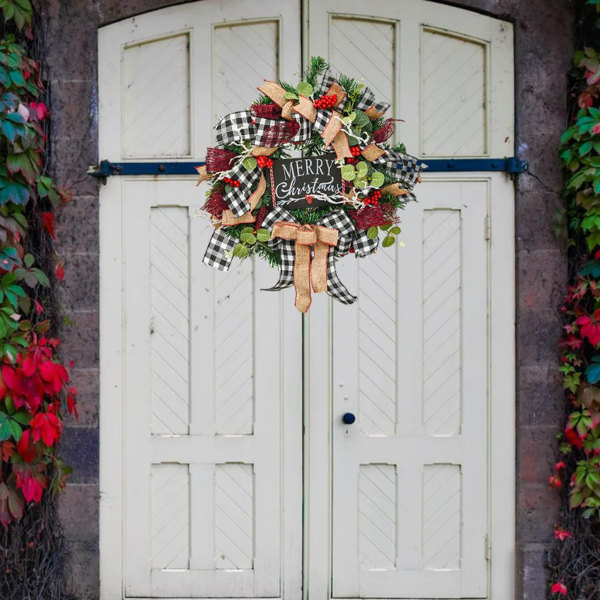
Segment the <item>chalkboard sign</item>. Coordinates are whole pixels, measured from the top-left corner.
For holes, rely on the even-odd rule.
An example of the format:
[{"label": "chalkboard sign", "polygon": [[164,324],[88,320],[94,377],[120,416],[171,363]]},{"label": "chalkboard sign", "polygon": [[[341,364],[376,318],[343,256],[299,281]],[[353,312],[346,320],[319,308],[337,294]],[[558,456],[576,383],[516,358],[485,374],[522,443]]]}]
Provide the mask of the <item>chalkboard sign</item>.
[{"label": "chalkboard sign", "polygon": [[335,155],[329,154],[320,156],[292,159],[275,160],[271,169],[271,177],[272,193],[275,204],[289,209],[308,208],[329,205],[327,201],[314,198],[315,194],[324,194],[329,197],[340,193],[343,188],[340,168],[335,163]]}]

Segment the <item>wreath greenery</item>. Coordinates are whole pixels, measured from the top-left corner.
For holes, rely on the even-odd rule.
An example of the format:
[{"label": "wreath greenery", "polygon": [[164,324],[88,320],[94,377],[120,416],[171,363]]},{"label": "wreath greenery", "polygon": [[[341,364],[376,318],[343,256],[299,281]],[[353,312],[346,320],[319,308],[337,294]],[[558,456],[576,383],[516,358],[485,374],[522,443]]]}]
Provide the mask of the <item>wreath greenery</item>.
[{"label": "wreath greenery", "polygon": [[[216,147],[209,148],[205,165],[199,168],[200,181],[211,180],[204,209],[210,216],[216,228],[204,258],[205,264],[224,270],[228,269],[233,256],[243,259],[255,255],[282,269],[279,283],[273,289],[282,289],[292,284],[291,271],[283,273],[287,259],[295,264],[294,251],[273,232],[274,225],[283,221],[310,228],[321,226],[338,230],[337,243],[326,242],[331,248],[332,259],[328,261],[326,291],[336,299],[349,304],[356,299],[349,294],[337,293],[333,261],[350,252],[361,258],[377,250],[380,240],[383,247],[393,246],[400,232],[399,213],[409,201],[415,200],[413,190],[425,165],[407,154],[403,143],[392,146],[386,143],[393,135],[397,119],[382,117],[390,104],[377,102],[373,93],[362,81],[343,75],[333,76],[326,61],[320,57],[313,57],[300,82],[295,86],[282,82],[266,82],[258,89],[263,93],[247,110],[229,114],[216,125]],[[274,197],[274,187],[266,184],[267,179],[273,181],[273,164],[301,151],[304,157],[322,156],[334,150],[335,165],[340,171],[343,186],[335,193],[315,192],[316,206],[311,206],[313,195],[306,194],[307,206],[286,210]]]}]

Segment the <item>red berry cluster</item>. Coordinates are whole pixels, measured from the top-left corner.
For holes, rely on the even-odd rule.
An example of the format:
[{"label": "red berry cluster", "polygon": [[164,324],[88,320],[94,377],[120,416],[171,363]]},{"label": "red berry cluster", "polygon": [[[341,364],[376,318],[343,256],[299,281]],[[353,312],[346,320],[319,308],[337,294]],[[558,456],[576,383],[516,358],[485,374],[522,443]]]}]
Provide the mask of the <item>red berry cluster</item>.
[{"label": "red berry cluster", "polygon": [[314,106],[319,109],[324,109],[333,108],[337,101],[337,97],[336,93],[331,95],[324,95],[317,99],[313,101]]},{"label": "red berry cluster", "polygon": [[236,180],[228,177],[224,177],[223,180],[225,183],[233,187],[239,188],[240,186],[241,185],[239,180]]},{"label": "red berry cluster", "polygon": [[375,205],[379,204],[379,200],[380,200],[382,195],[380,190],[373,190],[367,197],[363,199],[363,201],[365,205]]},{"label": "red berry cluster", "polygon": [[359,146],[353,146],[349,148],[351,152],[353,157],[359,157],[361,154],[361,150]]},{"label": "red berry cluster", "polygon": [[264,167],[271,168],[273,165],[273,161],[271,158],[264,156],[259,156],[256,158],[259,168],[263,169]]}]

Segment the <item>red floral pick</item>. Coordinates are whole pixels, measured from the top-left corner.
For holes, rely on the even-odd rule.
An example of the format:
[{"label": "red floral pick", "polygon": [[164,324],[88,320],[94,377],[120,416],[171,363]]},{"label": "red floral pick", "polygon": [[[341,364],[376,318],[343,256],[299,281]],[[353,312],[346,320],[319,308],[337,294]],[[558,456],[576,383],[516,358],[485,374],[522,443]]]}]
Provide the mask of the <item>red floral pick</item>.
[{"label": "red floral pick", "polygon": [[563,595],[567,595],[567,588],[563,583],[557,582],[552,585],[551,589],[552,593],[557,593]]},{"label": "red floral pick", "polygon": [[565,468],[565,466],[566,466],[564,461],[560,461],[555,464],[555,470],[557,470],[557,471]]}]

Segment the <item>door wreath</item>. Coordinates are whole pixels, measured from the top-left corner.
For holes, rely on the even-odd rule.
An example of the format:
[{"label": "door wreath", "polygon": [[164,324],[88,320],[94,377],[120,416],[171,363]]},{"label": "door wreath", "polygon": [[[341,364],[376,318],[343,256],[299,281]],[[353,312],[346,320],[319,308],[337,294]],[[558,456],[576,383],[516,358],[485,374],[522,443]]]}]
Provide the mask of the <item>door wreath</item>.
[{"label": "door wreath", "polygon": [[[373,92],[359,81],[344,75],[334,77],[324,59],[313,57],[302,81],[295,87],[283,82],[266,81],[257,89],[263,94],[249,109],[229,114],[216,124],[216,146],[208,148],[205,165],[198,167],[199,182],[211,181],[204,207],[216,227],[203,258],[207,265],[227,272],[234,256],[242,259],[255,255],[280,268],[279,281],[267,291],[277,291],[294,286],[296,291],[295,307],[305,313],[311,305],[311,291],[324,292],[346,305],[357,301],[336,274],[336,260],[350,253],[361,259],[376,251],[382,236],[382,247],[393,246],[400,232],[399,213],[409,201],[415,200],[413,189],[426,165],[406,153],[402,143],[392,147],[385,143],[394,133],[397,119],[383,117],[390,103],[376,101]],[[291,158],[291,151],[303,151],[303,158]]]}]

